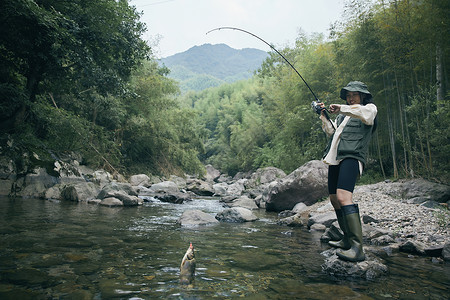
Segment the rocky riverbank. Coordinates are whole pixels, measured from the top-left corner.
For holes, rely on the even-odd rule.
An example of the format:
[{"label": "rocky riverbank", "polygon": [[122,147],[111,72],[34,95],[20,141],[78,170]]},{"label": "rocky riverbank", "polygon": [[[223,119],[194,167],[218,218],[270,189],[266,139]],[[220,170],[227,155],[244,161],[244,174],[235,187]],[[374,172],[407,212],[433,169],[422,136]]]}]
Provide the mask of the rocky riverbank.
[{"label": "rocky riverbank", "polygon": [[[163,178],[151,177],[144,174],[133,175],[127,179],[119,174],[112,175],[103,170],[94,170],[82,165],[74,157],[63,160],[56,160],[51,167],[37,167],[31,170],[18,172],[13,163],[3,160],[0,166],[0,195],[42,198],[91,203],[110,207],[142,205],[144,201],[158,200],[180,204],[196,197],[214,196],[220,197],[225,209],[214,217],[200,211],[186,211],[178,222],[182,226],[200,226],[223,222],[249,222],[257,220],[252,211],[262,209],[279,213],[279,226],[305,226],[325,243],[332,239],[339,239],[342,234],[339,228],[333,209],[328,200],[326,182],[327,170],[325,165],[319,161],[309,162],[288,175],[276,168],[265,168],[249,174],[238,174],[232,178],[221,173],[211,166],[207,166],[207,173],[205,177],[192,176]],[[386,272],[379,258],[401,251],[411,255],[430,256],[433,262],[440,263],[450,259],[450,216],[448,208],[450,197],[450,187],[420,179],[413,179],[394,182],[387,181],[369,185],[359,186],[355,189],[354,202],[358,203],[362,219],[366,253],[368,258],[365,262],[356,264],[343,262],[337,259],[332,249],[324,252],[325,261],[323,270],[333,275],[354,276],[372,278]]]}]

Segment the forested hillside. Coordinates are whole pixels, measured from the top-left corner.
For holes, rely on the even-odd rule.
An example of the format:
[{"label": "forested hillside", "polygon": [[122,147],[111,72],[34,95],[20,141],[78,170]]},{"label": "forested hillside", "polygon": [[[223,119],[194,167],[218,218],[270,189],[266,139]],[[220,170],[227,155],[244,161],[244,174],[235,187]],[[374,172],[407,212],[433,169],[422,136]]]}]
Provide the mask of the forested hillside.
[{"label": "forested hillside", "polygon": [[210,45],[212,44],[206,44],[199,46],[195,46],[184,52],[180,53],[161,59],[161,63],[170,69],[169,77],[179,82],[180,90],[184,92],[192,90],[199,91],[211,87],[215,87],[225,83],[230,83],[251,78],[254,73],[268,56],[268,53],[257,49],[248,48],[239,50],[232,48],[224,44]]},{"label": "forested hillside", "polygon": [[[313,97],[295,72],[274,52],[264,61],[253,78],[179,96],[180,88],[176,81],[168,77],[168,68],[160,66],[152,56],[151,48],[140,38],[146,29],[135,9],[125,1],[103,1],[5,0],[0,3],[0,117],[0,155],[12,157],[18,165],[24,153],[50,157],[70,152],[82,154],[84,163],[126,173],[181,174],[203,172],[202,163],[210,163],[229,174],[275,165],[288,173],[310,159],[320,159],[327,142],[317,117],[310,107]],[[450,1],[416,0],[376,1],[369,7],[366,0],[347,1],[345,15],[333,27],[329,39],[319,35],[299,34],[292,48],[279,49],[300,72],[321,100],[327,104],[344,102],[338,98],[339,89],[351,80],[364,81],[368,86],[378,107],[378,127],[370,148],[370,161],[363,180],[420,176],[448,183],[450,161],[450,101],[448,75],[450,56],[449,25]],[[211,61],[212,57],[203,57],[202,62]]]},{"label": "forested hillside", "polygon": [[[449,40],[449,1],[379,1],[372,7],[363,6],[367,1],[354,1],[346,7],[346,17],[334,25],[329,42],[323,36],[299,34],[295,47],[280,50],[300,72],[321,100],[327,104],[344,103],[339,97],[339,89],[353,79],[367,83],[378,108],[378,127],[370,148],[370,162],[362,180],[421,176],[448,183],[450,143],[449,120],[450,105],[448,92]],[[185,95],[183,102],[196,108],[206,132],[203,138],[206,149],[205,161],[231,173],[266,166],[275,166],[289,172],[311,159],[320,159],[326,144],[326,139],[320,127],[320,122],[310,108],[313,97],[299,77],[275,52],[264,62],[255,78],[244,83],[226,85],[199,93]]]}]

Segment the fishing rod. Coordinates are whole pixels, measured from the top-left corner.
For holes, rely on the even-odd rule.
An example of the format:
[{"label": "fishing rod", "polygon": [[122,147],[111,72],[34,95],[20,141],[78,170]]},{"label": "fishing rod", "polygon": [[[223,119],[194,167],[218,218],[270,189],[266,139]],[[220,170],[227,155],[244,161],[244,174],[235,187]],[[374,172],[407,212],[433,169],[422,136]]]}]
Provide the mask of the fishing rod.
[{"label": "fishing rod", "polygon": [[219,31],[223,29],[227,29],[240,31],[248,34],[258,39],[263,42],[267,45],[285,60],[288,65],[293,69],[302,80],[308,88],[311,93],[314,97],[315,101],[314,100],[311,104],[312,108],[319,114],[323,111],[324,114],[327,120],[329,120],[333,127],[334,129],[334,126],[330,119],[329,114],[328,116],[328,111],[325,107],[321,107],[318,103],[320,101],[309,85],[306,81],[293,65],[273,46],[258,36],[248,31],[239,28],[233,27],[218,27],[207,32],[206,35],[214,31]]}]

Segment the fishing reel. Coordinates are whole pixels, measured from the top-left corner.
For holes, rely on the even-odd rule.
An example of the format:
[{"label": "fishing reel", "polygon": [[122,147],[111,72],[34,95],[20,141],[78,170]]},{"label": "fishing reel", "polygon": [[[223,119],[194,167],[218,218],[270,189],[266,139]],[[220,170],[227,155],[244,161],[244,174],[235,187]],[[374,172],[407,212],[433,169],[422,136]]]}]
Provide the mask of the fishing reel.
[{"label": "fishing reel", "polygon": [[311,106],[314,111],[318,114],[320,115],[322,111],[325,111],[325,113],[327,112],[325,107],[322,107],[318,102],[314,101],[312,101]]}]

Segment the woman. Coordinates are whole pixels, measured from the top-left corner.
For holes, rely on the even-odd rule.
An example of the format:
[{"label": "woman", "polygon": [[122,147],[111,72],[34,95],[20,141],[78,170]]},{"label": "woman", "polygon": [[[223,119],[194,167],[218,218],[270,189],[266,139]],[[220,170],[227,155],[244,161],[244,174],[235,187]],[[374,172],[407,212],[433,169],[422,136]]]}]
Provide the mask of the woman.
[{"label": "woman", "polygon": [[328,186],[331,202],[335,210],[339,225],[344,234],[343,239],[339,241],[329,241],[330,246],[341,248],[336,253],[341,259],[349,261],[363,261],[365,257],[362,246],[362,229],[358,205],[353,203],[352,196],[358,175],[361,175],[366,162],[369,144],[372,134],[376,127],[377,108],[372,102],[372,96],[363,82],[353,81],[340,90],[340,98],[347,101],[346,105],[332,104],[329,108],[330,113],[339,114],[334,122],[327,119],[324,114],[323,109],[320,117],[322,121],[322,128],[331,139],[322,160],[329,165]]}]

